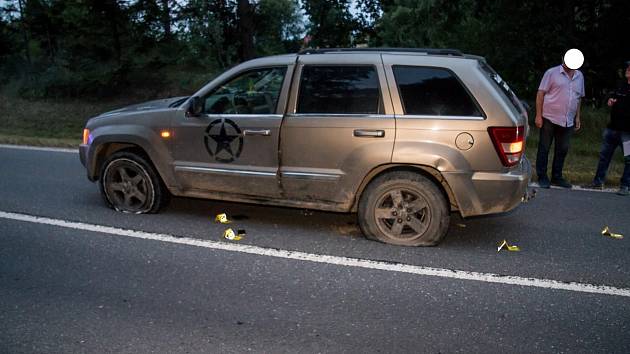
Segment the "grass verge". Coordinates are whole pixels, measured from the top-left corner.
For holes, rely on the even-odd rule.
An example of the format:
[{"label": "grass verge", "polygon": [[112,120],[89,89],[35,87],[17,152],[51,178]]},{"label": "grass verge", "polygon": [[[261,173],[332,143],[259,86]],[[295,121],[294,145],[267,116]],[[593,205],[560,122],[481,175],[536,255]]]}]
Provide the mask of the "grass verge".
[{"label": "grass verge", "polygon": [[[593,178],[598,164],[603,132],[609,121],[609,110],[606,108],[597,109],[585,107],[582,112],[582,128],[578,131],[572,134],[569,151],[566,159],[563,172],[565,178],[574,184],[587,184],[591,182]],[[606,184],[609,187],[618,187],[620,178],[624,167],[622,149],[617,149],[609,167]],[[526,154],[531,162],[534,169],[539,138],[539,131],[531,121],[530,123],[531,131],[527,141]],[[553,158],[553,144],[549,156],[548,175],[551,175],[551,166]]]},{"label": "grass verge", "polygon": [[78,145],[82,138],[82,131],[88,119],[98,114],[133,103],[126,99],[103,101],[71,100],[56,100],[50,99],[33,101],[0,95],[0,142],[14,144],[34,144],[38,145],[51,144],[57,146]]}]

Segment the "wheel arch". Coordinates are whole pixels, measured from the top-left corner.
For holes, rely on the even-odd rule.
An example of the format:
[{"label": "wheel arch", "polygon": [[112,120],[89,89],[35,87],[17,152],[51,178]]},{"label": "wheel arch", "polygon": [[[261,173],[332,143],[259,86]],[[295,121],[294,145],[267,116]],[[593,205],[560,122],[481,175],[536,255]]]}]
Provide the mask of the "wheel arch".
[{"label": "wheel arch", "polygon": [[170,168],[172,163],[170,151],[169,141],[165,140],[158,135],[156,131],[147,128],[143,126],[133,125],[123,125],[119,126],[107,126],[94,129],[94,138],[88,150],[86,159],[87,163],[88,178],[92,181],[97,181],[100,177],[103,162],[110,156],[116,152],[128,149],[142,155],[148,161],[158,174],[167,187],[176,185],[174,177]]},{"label": "wheel arch", "polygon": [[441,191],[448,202],[451,211],[457,211],[458,207],[456,199],[452,190],[448,183],[437,169],[430,166],[410,164],[385,164],[377,167],[370,171],[363,179],[355,195],[355,199],[351,211],[353,212],[357,212],[360,199],[367,186],[375,179],[385,174],[395,172],[404,171],[418,173],[432,181]]},{"label": "wheel arch", "polygon": [[100,177],[104,162],[112,155],[119,152],[129,152],[138,155],[144,159],[145,159],[156,172],[163,185],[168,189],[168,185],[165,178],[167,178],[154,161],[149,152],[142,146],[138,144],[130,142],[111,141],[109,142],[105,142],[95,147],[95,149],[92,161],[92,165],[89,171],[91,171],[89,176],[90,180],[97,181]]},{"label": "wheel arch", "polygon": [[98,180],[101,173],[102,164],[113,154],[122,151],[127,151],[142,155],[152,163],[148,153],[140,146],[134,143],[122,142],[107,142],[96,146],[94,153],[94,157],[92,160],[92,165],[90,169],[90,180]]}]

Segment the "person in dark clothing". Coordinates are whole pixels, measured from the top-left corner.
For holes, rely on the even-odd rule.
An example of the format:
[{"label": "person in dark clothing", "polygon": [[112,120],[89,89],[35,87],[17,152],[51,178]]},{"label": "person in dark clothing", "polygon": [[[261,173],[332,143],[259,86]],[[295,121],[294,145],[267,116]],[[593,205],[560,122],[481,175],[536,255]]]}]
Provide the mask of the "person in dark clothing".
[{"label": "person in dark clothing", "polygon": [[608,106],[611,107],[610,122],[604,132],[603,137],[603,141],[599,156],[599,161],[593,181],[587,188],[603,189],[605,179],[610,162],[617,147],[621,145],[624,152],[624,169],[620,183],[620,188],[617,194],[625,196],[630,195],[630,150],[630,119],[630,61],[626,62],[625,75],[626,80],[611,96],[608,100]]}]

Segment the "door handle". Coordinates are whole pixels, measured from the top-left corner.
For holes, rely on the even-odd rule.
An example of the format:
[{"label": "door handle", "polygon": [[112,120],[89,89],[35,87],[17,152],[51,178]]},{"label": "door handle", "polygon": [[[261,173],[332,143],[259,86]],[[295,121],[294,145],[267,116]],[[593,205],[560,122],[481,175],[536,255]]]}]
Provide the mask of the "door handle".
[{"label": "door handle", "polygon": [[385,136],[385,131],[383,130],[366,130],[356,129],[358,130],[354,130],[354,136],[357,137],[368,137],[381,138]]},{"label": "door handle", "polygon": [[269,136],[271,135],[271,131],[268,129],[265,129],[261,130],[244,130],[243,133],[244,136]]}]

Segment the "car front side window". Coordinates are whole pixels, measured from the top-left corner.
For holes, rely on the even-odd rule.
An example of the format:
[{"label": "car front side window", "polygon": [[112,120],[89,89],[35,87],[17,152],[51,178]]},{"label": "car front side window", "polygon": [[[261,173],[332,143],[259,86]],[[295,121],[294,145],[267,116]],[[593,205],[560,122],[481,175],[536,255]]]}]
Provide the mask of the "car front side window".
[{"label": "car front side window", "polygon": [[210,93],[204,97],[204,114],[274,114],[286,72],[287,67],[273,67],[250,70],[243,73],[221,85]]}]

